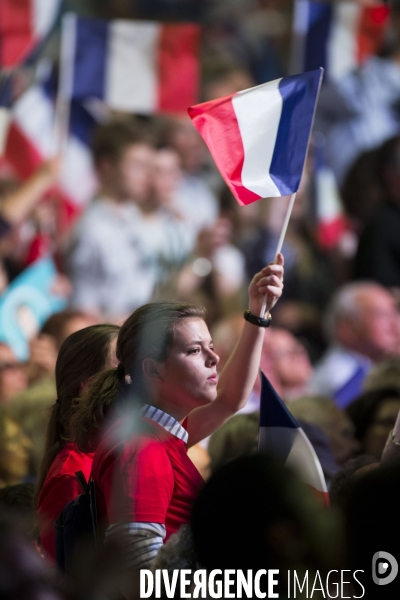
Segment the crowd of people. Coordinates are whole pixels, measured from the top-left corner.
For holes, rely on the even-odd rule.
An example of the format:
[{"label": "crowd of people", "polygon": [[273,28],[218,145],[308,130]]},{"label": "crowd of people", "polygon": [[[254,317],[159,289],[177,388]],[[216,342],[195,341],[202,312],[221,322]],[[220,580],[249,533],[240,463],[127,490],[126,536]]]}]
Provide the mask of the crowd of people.
[{"label": "crowd of people", "polygon": [[[382,549],[400,560],[397,541],[400,431],[400,249],[397,225],[400,221],[400,4],[393,0],[389,26],[379,56],[374,56],[337,82],[328,79],[323,87],[308,158],[281,254],[274,256],[289,199],[274,197],[240,208],[221,178],[204,143],[187,115],[133,115],[111,113],[93,131],[91,149],[98,191],[69,228],[59,227],[57,188],[63,157],[49,159],[30,177],[20,182],[4,165],[0,170],[0,294],[36,259],[51,254],[58,268],[54,291],[67,299],[67,308],[49,316],[39,329],[29,331],[29,358],[23,362],[14,347],[0,341],[0,596],[9,599],[139,598],[139,569],[276,569],[309,574],[310,590],[317,573],[364,570],[360,583],[331,579],[331,597],[393,598],[397,582],[377,588],[371,577],[371,557]],[[247,0],[200,2],[93,2],[75,4],[102,18],[185,18],[199,21],[203,27],[201,101],[215,99],[289,73],[293,1]],[[304,484],[298,474],[286,471],[275,457],[257,454],[261,384],[257,369],[261,368],[309,439],[319,459],[331,499],[329,509]],[[60,574],[54,525],[66,504],[81,494],[77,471],[94,481],[101,542],[96,549],[80,546],[66,579]],[[343,199],[341,229],[328,241],[320,235],[317,157],[321,145]],[[280,598],[291,597],[285,581],[279,588]],[[268,299],[265,314],[259,316],[264,295]]]}]

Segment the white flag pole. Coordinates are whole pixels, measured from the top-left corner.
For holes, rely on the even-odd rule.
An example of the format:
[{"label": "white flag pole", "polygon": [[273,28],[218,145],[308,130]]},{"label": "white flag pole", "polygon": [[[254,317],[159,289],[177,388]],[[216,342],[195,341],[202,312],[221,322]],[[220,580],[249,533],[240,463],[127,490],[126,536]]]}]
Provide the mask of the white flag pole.
[{"label": "white flag pole", "polygon": [[[294,192],[291,196],[280,235],[277,246],[273,263],[277,261],[277,256],[281,251],[283,243],[286,233],[292,211],[294,204],[297,192]],[[266,308],[267,296],[265,295],[259,317],[263,318],[265,313]]]},{"label": "white flag pole", "polygon": [[70,108],[73,86],[76,31],[76,15],[72,14],[66,14],[62,19],[59,79],[55,110],[52,146],[52,156],[61,156],[65,154],[68,140],[70,115]]}]

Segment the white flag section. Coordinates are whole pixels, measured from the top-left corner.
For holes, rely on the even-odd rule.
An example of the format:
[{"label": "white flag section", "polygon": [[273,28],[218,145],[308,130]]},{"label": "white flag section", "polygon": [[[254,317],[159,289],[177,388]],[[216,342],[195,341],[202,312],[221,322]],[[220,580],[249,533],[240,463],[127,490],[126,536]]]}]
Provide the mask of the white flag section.
[{"label": "white flag section", "polygon": [[195,126],[204,139],[222,176],[240,205],[246,205],[263,198],[290,195],[298,190],[306,156],[323,72],[322,68],[298,75],[282,78],[229,96],[190,107],[189,114]]},{"label": "white flag section", "polygon": [[312,487],[323,499],[329,505],[329,497],[321,465],[314,449],[304,432],[287,408],[263,373],[261,373],[262,383],[260,410],[259,451],[273,454],[279,458],[285,466],[297,473],[305,483]]}]

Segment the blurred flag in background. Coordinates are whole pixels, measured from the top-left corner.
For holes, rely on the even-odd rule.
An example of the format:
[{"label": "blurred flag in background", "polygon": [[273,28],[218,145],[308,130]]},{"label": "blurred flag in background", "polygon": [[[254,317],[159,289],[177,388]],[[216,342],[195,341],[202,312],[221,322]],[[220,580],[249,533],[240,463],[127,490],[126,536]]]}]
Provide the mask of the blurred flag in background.
[{"label": "blurred flag in background", "polygon": [[389,9],[386,5],[370,6],[363,6],[359,3],[351,0],[345,0],[338,2],[327,2],[311,0],[295,0],[294,29],[294,39],[291,71],[296,72],[323,67],[326,71],[327,79],[337,80],[362,63],[370,56],[378,52],[382,46],[386,29],[388,25]]},{"label": "blurred flag in background", "polygon": [[47,36],[55,22],[60,11],[62,0],[1,0],[0,5],[0,68],[11,69],[21,64],[41,41]]},{"label": "blurred flag in background", "polygon": [[[50,69],[24,92],[13,105],[11,115],[11,122],[5,150],[4,161],[21,179],[25,179],[31,175],[43,161],[51,157],[54,128],[54,120],[56,85],[53,73]],[[89,146],[93,129],[96,123],[92,116],[80,104],[72,103],[68,138],[64,155],[59,191],[59,226],[61,230],[69,227],[93,195],[96,183]]]},{"label": "blurred flag in background", "polygon": [[199,85],[199,70],[198,57],[200,37],[200,28],[193,24],[121,20],[105,21],[74,16],[70,34],[71,44],[72,78],[71,97],[76,100],[95,98],[101,99],[109,106],[117,110],[142,114],[173,112],[186,112],[188,106],[198,101]]}]

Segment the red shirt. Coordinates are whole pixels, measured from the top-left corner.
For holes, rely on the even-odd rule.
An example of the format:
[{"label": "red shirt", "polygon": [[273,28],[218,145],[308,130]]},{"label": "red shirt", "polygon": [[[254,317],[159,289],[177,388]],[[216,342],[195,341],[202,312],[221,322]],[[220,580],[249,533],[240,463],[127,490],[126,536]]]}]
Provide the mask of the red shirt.
[{"label": "red shirt", "polygon": [[75,476],[75,472],[81,470],[84,474],[87,481],[89,479],[93,460],[93,454],[86,454],[78,451],[75,447],[73,443],[67,443],[65,447],[58,453],[53,462],[48,473],[38,499],[37,518],[40,536],[41,545],[47,556],[50,563],[55,564],[55,549],[54,522],[68,502],[74,499],[82,492],[78,482]]},{"label": "red shirt", "polygon": [[141,417],[146,427],[146,431],[126,440],[118,442],[118,429],[122,423],[116,422],[110,429],[96,451],[93,463],[93,477],[97,486],[99,511],[109,524],[132,522],[150,522],[164,524],[166,528],[166,540],[184,524],[189,522],[192,503],[204,481],[187,454],[185,442],[165,430],[162,426],[149,419]]}]

